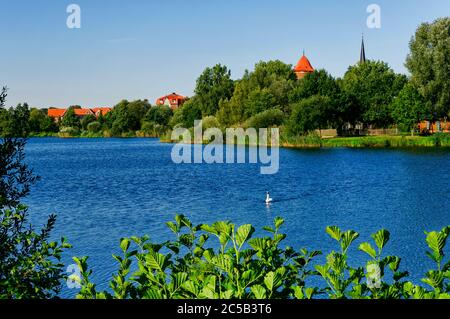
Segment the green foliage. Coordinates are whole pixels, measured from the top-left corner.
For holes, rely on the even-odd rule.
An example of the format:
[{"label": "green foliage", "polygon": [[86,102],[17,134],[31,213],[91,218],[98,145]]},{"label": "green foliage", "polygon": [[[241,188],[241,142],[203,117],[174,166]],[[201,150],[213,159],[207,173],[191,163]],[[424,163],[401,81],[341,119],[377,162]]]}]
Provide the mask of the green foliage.
[{"label": "green foliage", "polygon": [[[270,236],[254,237],[255,229],[250,225],[236,226],[227,221],[217,222],[211,225],[194,225],[185,216],[177,215],[175,221],[167,223],[168,228],[174,233],[176,240],[162,243],[150,243],[148,237],[123,239],[119,242],[124,256],[113,256],[119,264],[119,270],[110,283],[112,292],[96,292],[94,284],[89,281],[90,272],[87,268],[86,258],[74,258],[80,267],[82,288],[77,298],[125,298],[170,299],[188,298],[203,299],[242,299],[287,298],[295,296],[311,297],[317,292],[312,288],[305,288],[305,279],[311,273],[308,269],[309,262],[320,253],[303,250],[297,254],[291,247],[280,248],[280,243],[287,237],[279,232],[284,220],[276,218],[273,226],[264,228]],[[139,269],[131,274],[133,261],[137,264],[134,268]],[[209,248],[216,244],[217,249]],[[213,238],[217,240],[209,245]]]},{"label": "green foliage", "polygon": [[61,124],[63,127],[71,127],[77,129],[78,129],[81,127],[81,123],[79,117],[76,116],[74,111],[75,107],[71,105],[65,113],[63,118]]},{"label": "green foliage", "polygon": [[258,129],[261,128],[267,128],[275,126],[280,126],[284,123],[285,119],[285,115],[281,110],[277,109],[271,109],[264,111],[253,116],[246,121],[246,127],[250,127]]},{"label": "green foliage", "polygon": [[[253,226],[248,224],[239,227],[227,221],[221,221],[210,224],[193,225],[191,221],[182,215],[177,215],[174,221],[166,223],[176,238],[162,243],[149,242],[149,237],[121,239],[120,244],[123,256],[113,256],[119,265],[119,270],[112,278],[109,291],[98,292],[89,278],[92,274],[87,265],[87,257],[74,259],[80,267],[82,288],[76,298],[185,299],[310,299],[315,297],[337,299],[398,299],[421,298],[446,298],[450,289],[448,283],[450,267],[450,261],[441,268],[446,240],[450,232],[450,226],[445,228],[440,232],[427,233],[427,242],[430,248],[429,256],[438,263],[438,269],[427,273],[423,281],[432,287],[432,291],[404,280],[410,274],[400,270],[401,259],[396,256],[384,256],[383,251],[390,239],[390,233],[386,230],[381,230],[372,235],[374,245],[365,241],[359,245],[359,250],[368,255],[369,259],[363,266],[352,267],[348,261],[351,246],[360,236],[353,230],[343,231],[337,226],[326,227],[326,232],[339,245],[339,251],[333,251],[326,256],[325,264],[317,264],[316,258],[321,255],[320,251],[295,250],[289,246],[283,249],[279,246],[286,237],[280,230],[285,221],[281,218],[276,218],[272,225],[263,228],[269,236],[254,236],[255,230]],[[324,284],[317,287],[308,287],[306,283],[309,278],[322,279]],[[133,274],[131,269],[137,269]]]},{"label": "green foliage", "polygon": [[173,112],[170,107],[169,107],[165,105],[161,105],[159,106],[155,106],[151,107],[145,116],[145,121],[148,122],[164,126],[168,126],[169,122],[173,115]]},{"label": "green foliage", "polygon": [[407,58],[406,65],[412,76],[411,80],[413,84],[418,90],[433,107],[433,116],[436,118],[446,116],[450,110],[450,79],[448,71],[450,63],[449,59],[450,49],[450,18],[446,17],[438,19],[432,23],[424,23],[419,26],[410,42],[410,53]]},{"label": "green foliage", "polygon": [[81,126],[82,130],[88,130],[88,128],[89,124],[96,121],[97,120],[95,116],[95,115],[90,114],[88,115],[83,117],[80,121]]},{"label": "green foliage", "polygon": [[182,107],[175,112],[170,124],[173,127],[180,125],[185,128],[190,128],[194,126],[194,120],[202,120],[202,112],[197,99],[193,98],[184,103]]},{"label": "green foliage", "polygon": [[107,122],[109,122],[111,126],[111,131],[114,136],[121,136],[125,134],[139,130],[141,127],[142,122],[145,116],[151,107],[150,103],[146,100],[138,100],[130,102],[126,100],[123,100],[114,107],[112,112],[108,113]]},{"label": "green foliage", "polygon": [[407,84],[400,92],[398,96],[393,100],[392,115],[394,120],[399,126],[402,131],[410,131],[414,132],[417,128],[418,123],[428,118],[431,119],[431,108],[425,103],[423,98],[420,94],[411,84]]},{"label": "green foliage", "polygon": [[64,266],[60,261],[62,252],[71,246],[63,239],[59,242],[48,241],[55,224],[56,217],[52,214],[42,229],[38,232],[28,223],[27,218],[29,213],[27,207],[19,203],[29,193],[31,185],[35,183],[38,179],[27,166],[24,162],[24,153],[25,139],[4,138],[0,146],[0,299],[40,299],[57,297],[60,289],[61,281],[64,277]]},{"label": "green foliage", "polygon": [[288,132],[293,135],[302,135],[317,129],[328,128],[328,115],[332,110],[332,102],[330,98],[322,96],[313,96],[293,106],[292,113],[288,122]]},{"label": "green foliage", "polygon": [[58,127],[54,121],[48,116],[47,115],[45,111],[41,109],[32,108],[30,112],[29,120],[29,124],[30,132],[37,133],[51,133],[58,132]]},{"label": "green foliage", "polygon": [[234,88],[234,83],[231,77],[231,73],[226,66],[218,64],[211,68],[206,68],[197,80],[195,90],[198,106],[204,116],[215,115],[218,109],[220,100],[224,100],[228,99],[232,96]]},{"label": "green foliage", "polygon": [[327,71],[323,70],[317,70],[312,73],[306,75],[301,81],[297,81],[294,87],[290,93],[289,98],[291,103],[297,103],[304,99],[306,99],[316,95],[327,96],[331,98],[337,98],[340,93],[340,88],[337,82]]},{"label": "green foliage", "polygon": [[407,81],[406,77],[395,73],[386,63],[377,61],[367,61],[367,62],[350,67],[344,76],[342,83],[342,87],[345,92],[350,95],[356,97],[358,102],[362,107],[361,112],[361,116],[364,123],[370,124],[376,127],[387,127],[393,123],[390,107],[393,100],[396,97]]},{"label": "green foliage", "polygon": [[91,133],[98,133],[101,129],[101,123],[97,121],[92,121],[94,122],[90,122],[87,126],[87,130]]}]

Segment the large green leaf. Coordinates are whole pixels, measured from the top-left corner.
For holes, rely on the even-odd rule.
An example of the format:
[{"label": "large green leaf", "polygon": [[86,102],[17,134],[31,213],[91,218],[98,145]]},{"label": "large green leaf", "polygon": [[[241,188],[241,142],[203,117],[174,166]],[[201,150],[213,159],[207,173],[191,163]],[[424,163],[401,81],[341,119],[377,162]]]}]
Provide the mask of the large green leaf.
[{"label": "large green leaf", "polygon": [[284,223],[285,222],[283,218],[279,217],[276,217],[274,221],[275,228],[278,230]]},{"label": "large green leaf", "polygon": [[350,230],[348,231],[346,231],[343,235],[342,233],[342,238],[341,247],[345,253],[353,241],[357,239],[359,236],[359,234],[357,232]]},{"label": "large green leaf", "polygon": [[245,242],[249,239],[254,232],[255,230],[252,225],[248,224],[247,225],[243,225],[239,227],[236,233],[236,242],[240,249],[242,247]]},{"label": "large green leaf", "polygon": [[148,266],[152,269],[158,270],[159,271],[163,273],[166,267],[166,258],[163,254],[154,252],[153,251],[149,251],[149,252],[146,256],[146,262]]},{"label": "large green leaf", "polygon": [[259,285],[255,285],[251,287],[251,290],[254,295],[256,299],[260,300],[268,298],[267,297],[266,290],[263,286]]},{"label": "large green leaf", "polygon": [[249,244],[254,250],[261,251],[265,249],[266,249],[267,244],[267,240],[264,238],[253,238],[248,242]]},{"label": "large green leaf", "polygon": [[156,288],[151,288],[145,291],[144,299],[148,299],[157,300],[163,299],[162,291]]},{"label": "large green leaf", "polygon": [[173,292],[177,291],[187,280],[188,276],[188,274],[184,272],[180,272],[182,273],[176,273],[171,275],[172,278],[171,287],[170,287],[172,291]]},{"label": "large green leaf", "polygon": [[122,239],[121,238],[120,247],[124,253],[129,249],[130,244],[130,240],[126,238]]},{"label": "large green leaf", "polygon": [[443,257],[443,250],[446,244],[446,240],[447,240],[449,234],[446,227],[442,231],[438,232],[435,231],[427,233],[426,241],[428,245],[431,250],[431,255],[429,254],[430,257],[437,262],[441,261]]},{"label": "large green leaf", "polygon": [[375,259],[377,255],[376,251],[375,250],[370,244],[370,243],[365,242],[365,243],[360,244],[359,249],[360,250],[366,253],[370,256]]},{"label": "large green leaf", "polygon": [[270,271],[272,272],[267,273],[264,279],[264,282],[266,286],[269,291],[273,291],[277,289],[281,283],[281,282],[286,271],[286,269],[284,268],[280,268],[275,271],[276,272]]},{"label": "large green leaf", "polygon": [[328,226],[326,229],[327,234],[333,239],[337,240],[335,241],[340,241],[342,234],[340,228],[336,226]]},{"label": "large green leaf", "polygon": [[389,240],[390,239],[390,235],[389,231],[383,229],[372,235],[372,237],[374,240],[378,248],[381,250],[383,249]]},{"label": "large green leaf", "polygon": [[177,233],[179,232],[179,228],[178,227],[175,223],[171,222],[167,222],[166,224],[171,231],[176,234]]}]

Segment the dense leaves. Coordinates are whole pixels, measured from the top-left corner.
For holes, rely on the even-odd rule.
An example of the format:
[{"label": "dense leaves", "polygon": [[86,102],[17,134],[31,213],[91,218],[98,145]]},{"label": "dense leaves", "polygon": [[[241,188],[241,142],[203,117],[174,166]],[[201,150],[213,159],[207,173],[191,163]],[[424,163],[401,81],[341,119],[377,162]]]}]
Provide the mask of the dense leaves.
[{"label": "dense leaves", "polygon": [[[50,216],[47,222],[41,230],[37,231],[29,224],[27,220],[29,213],[27,207],[19,203],[21,199],[29,194],[30,188],[38,179],[24,162],[24,156],[25,139],[4,137],[0,145],[0,300],[5,298],[12,299],[51,298],[57,296],[61,286],[61,281],[64,277],[63,266],[60,262],[61,254],[63,250],[70,247],[63,238],[60,243],[48,241],[55,223],[55,215]],[[0,110],[3,106],[6,94],[1,93],[0,98]]]},{"label": "dense leaves", "polygon": [[448,115],[450,108],[450,78],[449,74],[450,56],[450,18],[446,17],[438,19],[432,23],[424,23],[420,25],[410,42],[410,53],[407,58],[406,65],[412,76],[411,81],[425,99],[431,103],[433,110],[433,116],[437,118]]},{"label": "dense leaves", "polygon": [[[176,239],[154,244],[148,237],[139,238],[135,237],[120,239],[121,256],[113,256],[118,263],[119,269],[110,282],[110,290],[99,292],[90,280],[92,273],[88,268],[87,257],[74,258],[81,271],[80,282],[82,286],[77,298],[98,299],[110,298],[179,299],[302,299],[320,298],[343,299],[372,299],[449,298],[450,262],[443,265],[445,244],[450,232],[450,225],[439,232],[427,233],[428,255],[438,264],[437,269],[428,272],[423,280],[432,290],[405,280],[409,273],[400,269],[401,258],[395,256],[384,256],[383,251],[390,239],[390,233],[386,230],[381,230],[372,235],[373,243],[363,242],[358,248],[370,258],[364,265],[355,268],[349,261],[349,251],[360,235],[352,230],[344,231],[336,226],[326,227],[326,233],[338,244],[338,250],[328,254],[323,265],[318,259],[322,252],[303,249],[297,251],[290,247],[280,247],[287,236],[280,232],[284,219],[276,218],[271,226],[263,227],[268,235],[256,236],[254,227],[249,224],[237,226],[227,221],[196,225],[183,215],[177,215],[174,221],[166,223]],[[323,282],[317,286],[310,286],[309,282]]]}]

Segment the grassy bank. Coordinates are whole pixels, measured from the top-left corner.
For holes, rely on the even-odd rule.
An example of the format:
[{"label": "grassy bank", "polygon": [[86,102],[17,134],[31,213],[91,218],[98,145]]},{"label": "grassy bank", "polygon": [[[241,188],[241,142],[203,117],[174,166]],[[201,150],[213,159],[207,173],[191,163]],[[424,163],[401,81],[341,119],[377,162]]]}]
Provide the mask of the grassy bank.
[{"label": "grassy bank", "polygon": [[[392,136],[388,135],[382,136],[366,136],[352,137],[322,138],[313,135],[309,136],[302,136],[292,137],[280,136],[280,146],[286,148],[426,148],[439,147],[450,148],[450,134],[436,134],[431,136]],[[175,143],[167,136],[160,139],[161,142],[168,143]],[[204,141],[204,145],[209,142]]]},{"label": "grassy bank", "polygon": [[[286,148],[422,148],[441,147],[446,148],[450,148],[450,134],[437,134],[429,136],[392,136],[388,135],[380,136],[339,137],[325,139],[314,135],[308,136],[287,137],[282,135],[280,138],[280,146]],[[85,132],[75,135],[60,133],[49,133],[31,134],[30,137],[49,137],[72,138],[106,138],[115,137],[110,134],[98,133],[92,133]],[[157,137],[140,132],[125,134],[116,137],[129,138],[137,137],[144,138],[155,138]],[[174,143],[177,141],[172,141],[169,135],[166,135],[160,138],[161,143]],[[204,141],[205,145],[209,141]],[[245,145],[248,145],[248,141],[246,141]]]},{"label": "grassy bank", "polygon": [[429,147],[450,147],[450,134],[438,134],[430,136],[372,136],[350,137],[343,137],[324,139],[317,137],[299,137],[282,139],[280,143],[283,147],[300,148],[307,148],[318,147],[333,148],[337,147],[352,148],[406,148]]}]

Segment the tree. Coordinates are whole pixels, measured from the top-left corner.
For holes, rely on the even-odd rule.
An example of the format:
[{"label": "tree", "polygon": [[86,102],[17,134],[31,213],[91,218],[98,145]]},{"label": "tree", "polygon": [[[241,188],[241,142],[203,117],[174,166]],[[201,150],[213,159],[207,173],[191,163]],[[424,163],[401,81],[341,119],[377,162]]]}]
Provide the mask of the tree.
[{"label": "tree", "polygon": [[148,122],[153,122],[153,123],[161,125],[166,126],[168,125],[173,115],[173,111],[172,110],[169,106],[165,105],[162,105],[158,106],[154,106],[150,108],[145,116],[145,121]]},{"label": "tree", "polygon": [[327,97],[316,95],[302,101],[294,105],[287,127],[288,131],[291,135],[301,135],[319,129],[328,127],[329,123],[330,114],[333,105],[331,99]]},{"label": "tree", "polygon": [[341,92],[334,102],[332,114],[333,114],[331,121],[332,122],[332,126],[336,128],[339,135],[343,133],[345,127],[347,126],[346,130],[348,134],[348,125],[350,125],[351,130],[355,130],[354,129],[357,123],[361,123],[363,120],[362,105],[354,94],[345,91],[341,91]]},{"label": "tree", "polygon": [[[124,133],[134,132],[141,129],[141,125],[145,115],[151,107],[150,103],[146,100],[138,100],[130,102],[126,100],[122,100],[113,108],[112,115],[112,133],[115,135],[120,135]],[[108,118],[109,112],[106,117]]]},{"label": "tree", "polygon": [[[63,265],[60,261],[63,250],[71,247],[63,238],[60,243],[54,242],[49,242],[50,233],[54,227],[56,218],[54,214],[50,216],[45,226],[37,233],[27,220],[28,214],[28,208],[20,203],[21,199],[29,193],[31,187],[38,179],[24,162],[24,149],[26,140],[22,138],[5,137],[0,145],[0,299],[13,299],[52,298],[58,294],[61,286],[61,280],[65,278]],[[0,107],[3,107],[6,95],[1,94],[0,99]]]},{"label": "tree", "polygon": [[419,26],[415,34],[410,41],[410,53],[407,58],[406,65],[412,76],[411,81],[425,99],[431,103],[434,109],[433,115],[435,119],[445,116],[450,110],[450,17],[446,17],[438,19],[432,23],[424,23]]},{"label": "tree", "polygon": [[285,120],[285,114],[281,110],[277,109],[269,109],[253,116],[246,121],[246,126],[257,129],[263,128],[267,128],[275,126],[279,126],[283,124]]},{"label": "tree", "polygon": [[292,70],[292,66],[277,60],[276,61],[258,62],[253,72],[246,71],[241,79],[236,81],[233,96],[228,100],[222,100],[219,104],[219,109],[217,117],[221,124],[227,126],[242,123],[247,119],[252,116],[269,109],[278,108],[286,112],[289,112],[289,93],[293,86],[296,80],[295,74]]},{"label": "tree", "polygon": [[250,117],[257,114],[267,110],[279,107],[276,99],[270,92],[267,88],[262,89],[258,89],[251,91],[246,100],[245,105],[245,111],[246,117]]},{"label": "tree", "polygon": [[80,118],[75,115],[74,106],[70,106],[65,113],[61,123],[62,126],[66,127],[70,127],[74,128],[79,129],[81,125]]},{"label": "tree", "polygon": [[406,76],[397,74],[389,67],[387,63],[379,61],[369,61],[350,67],[344,76],[342,83],[342,87],[347,93],[356,97],[362,108],[362,118],[364,123],[377,127],[387,127],[393,123],[390,107],[393,99],[396,97],[407,81]]},{"label": "tree", "polygon": [[197,80],[196,85],[195,92],[198,104],[204,116],[215,115],[219,107],[220,100],[228,99],[232,96],[234,88],[234,83],[231,77],[231,73],[226,66],[222,66],[220,63],[211,68],[206,68]]},{"label": "tree", "polygon": [[90,114],[83,117],[80,122],[81,127],[83,130],[87,130],[89,124],[96,121],[97,120],[95,116],[95,115]]},{"label": "tree", "polygon": [[397,98],[393,101],[393,117],[395,121],[399,127],[402,131],[409,131],[413,134],[415,129],[417,128],[418,123],[425,119],[430,117],[432,112],[430,107],[425,102],[423,98],[414,86],[408,83],[402,90],[399,94]]},{"label": "tree", "polygon": [[27,137],[30,131],[29,124],[30,111],[27,103],[22,104],[18,104],[16,108],[9,108],[9,124],[5,130],[6,136],[15,137]]},{"label": "tree", "polygon": [[184,103],[182,107],[175,112],[173,119],[171,122],[171,126],[173,127],[177,125],[181,125],[185,128],[190,128],[194,126],[194,120],[202,120],[202,112],[196,97],[194,97]]},{"label": "tree", "polygon": [[340,92],[340,88],[335,79],[326,71],[322,69],[323,70],[316,70],[312,73],[308,74],[300,81],[296,81],[296,83],[289,95],[289,99],[291,103],[296,103],[302,100],[310,97],[316,95],[327,96],[336,99]]},{"label": "tree", "polygon": [[56,132],[58,131],[58,127],[54,120],[48,116],[44,110],[35,108],[32,108],[30,112],[29,122],[29,126],[30,132],[38,133],[43,132],[49,133],[50,132]]}]

